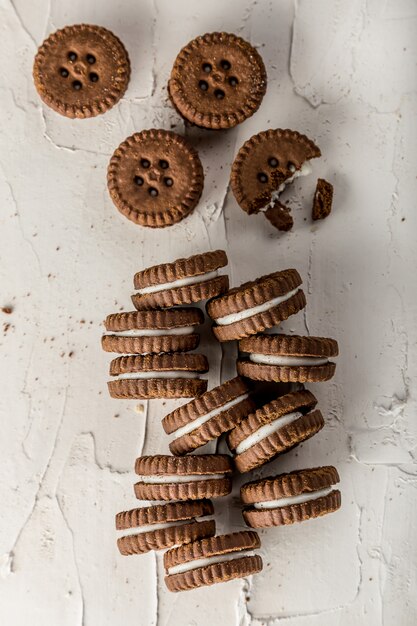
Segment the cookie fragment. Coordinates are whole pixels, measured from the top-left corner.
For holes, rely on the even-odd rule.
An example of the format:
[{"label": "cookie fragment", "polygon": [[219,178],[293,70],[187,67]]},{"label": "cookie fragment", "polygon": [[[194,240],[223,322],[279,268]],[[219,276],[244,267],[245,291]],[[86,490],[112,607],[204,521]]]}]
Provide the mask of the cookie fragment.
[{"label": "cookie fragment", "polygon": [[110,375],[118,378],[108,382],[109,392],[112,398],[137,399],[168,398],[194,397],[206,391],[207,381],[199,377],[208,371],[208,363],[205,355],[197,354],[168,353],[155,355],[136,355],[122,356],[113,360],[110,365]]},{"label": "cookie fragment", "polygon": [[267,81],[265,67],[259,53],[249,43],[233,34],[214,32],[197,37],[182,49],[175,60],[168,86],[169,95],[174,106],[180,115],[190,123],[206,129],[225,129],[230,128],[244,121],[258,109],[265,93]]},{"label": "cookie fragment", "polygon": [[138,291],[131,297],[135,308],[139,310],[146,310],[156,308],[165,308],[198,302],[218,295],[227,291],[229,283],[227,275],[219,274],[219,270],[227,265],[228,261],[226,253],[222,250],[216,250],[194,255],[188,258],[182,258],[170,263],[156,265],[136,273],[134,277],[134,287]]},{"label": "cookie fragment", "polygon": [[228,435],[227,439],[229,447],[235,454],[234,463],[239,472],[243,473],[260,466],[270,461],[280,454],[288,451],[300,443],[311,437],[324,427],[324,422],[321,412],[314,409],[317,401],[314,395],[306,389],[284,395],[258,409],[240,422]]},{"label": "cookie fragment", "polygon": [[243,516],[248,526],[255,528],[285,525],[291,524],[322,516],[335,511],[341,507],[341,495],[339,490],[332,488],[340,480],[337,470],[332,465],[310,469],[304,469],[247,483],[241,487],[241,499],[245,506],[243,510]]},{"label": "cookie fragment", "polygon": [[118,538],[117,543],[120,553],[124,555],[143,554],[151,550],[160,550],[187,543],[206,537],[213,536],[215,532],[215,523],[214,519],[202,520],[196,519],[214,514],[214,509],[210,500],[198,500],[194,501],[176,502],[144,507],[118,513],[115,520],[117,530],[129,533]]},{"label": "cookie fragment", "polygon": [[196,455],[181,457],[165,455],[143,456],[136,459],[135,471],[140,477],[139,481],[134,486],[136,497],[143,500],[194,500],[221,497],[230,493],[232,485],[231,477],[232,471],[231,456],[214,454],[212,455]]},{"label": "cookie fragment", "polygon": [[182,455],[193,451],[230,430],[252,411],[257,407],[249,395],[250,389],[243,379],[237,377],[205,393],[201,396],[182,406],[165,416],[161,423],[168,434],[174,434],[175,437],[169,446],[172,453],[176,455]]},{"label": "cookie fragment", "polygon": [[333,194],[333,185],[324,179],[319,178],[317,182],[313,203],[312,212],[312,220],[325,219],[330,213],[332,208]]},{"label": "cookie fragment", "polygon": [[126,91],[130,76],[130,64],[127,52],[120,40],[109,30],[95,25],[79,24],[61,29],[50,35],[40,47],[34,60],[33,75],[35,86],[42,100],[55,111],[69,118],[88,118],[104,113],[115,105]]},{"label": "cookie fragment", "polygon": [[292,228],[293,224],[293,219],[290,213],[290,209],[284,204],[278,201],[273,206],[269,206],[264,213],[265,216],[270,222],[274,227],[281,231],[288,231]]},{"label": "cookie fragment", "polygon": [[262,570],[263,565],[261,557],[255,552],[260,546],[260,540],[258,534],[252,531],[242,531],[225,535],[220,535],[201,540],[171,549],[164,554],[164,564],[166,572],[165,582],[169,590],[175,592],[187,590],[243,577],[257,573]]},{"label": "cookie fragment", "polygon": [[106,319],[104,323],[108,333],[102,337],[102,346],[105,351],[129,354],[157,354],[171,352],[180,352],[193,350],[198,346],[200,337],[196,332],[196,327],[204,322],[204,315],[200,309],[190,307],[167,310],[136,311],[111,314]]},{"label": "cookie fragment", "polygon": [[109,193],[115,205],[124,216],[142,226],[157,228],[167,227],[180,221],[193,211],[199,200],[203,189],[204,179],[202,164],[197,153],[184,137],[169,131],[158,129],[152,129],[136,133],[120,144],[113,154],[108,167],[107,180]]},{"label": "cookie fragment", "polygon": [[222,296],[213,299],[208,302],[206,307],[208,315],[214,320],[213,332],[218,340],[222,342],[245,337],[259,333],[278,324],[299,311],[306,305],[305,295],[300,286],[302,282],[300,275],[295,269],[288,269],[270,274],[243,284],[239,287],[230,290]]},{"label": "cookie fragment", "polygon": [[321,382],[326,381],[333,377],[337,365],[329,359],[338,355],[338,344],[334,339],[319,337],[306,337],[294,335],[274,334],[264,335],[260,334],[256,337],[246,338],[240,341],[239,350],[248,354],[248,358],[239,358],[237,362],[237,370],[240,375],[256,380],[291,383]]}]

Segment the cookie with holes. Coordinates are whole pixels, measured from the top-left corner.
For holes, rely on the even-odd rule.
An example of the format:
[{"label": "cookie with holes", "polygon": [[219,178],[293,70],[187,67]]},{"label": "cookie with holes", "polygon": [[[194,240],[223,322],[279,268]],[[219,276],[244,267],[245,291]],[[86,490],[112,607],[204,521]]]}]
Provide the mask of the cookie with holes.
[{"label": "cookie with holes", "polygon": [[107,179],[109,193],[117,209],[127,218],[139,225],[154,228],[167,227],[180,221],[192,212],[197,205],[203,189],[204,177],[202,165],[198,154],[185,138],[175,133],[160,129],[151,129],[136,133],[122,142],[112,155],[108,168]]},{"label": "cookie with holes", "polygon": [[136,292],[131,298],[136,309],[143,310],[158,308],[166,308],[194,303],[214,297],[227,291],[229,284],[228,276],[220,273],[221,269],[227,265],[228,261],[226,253],[221,250],[216,250],[194,255],[188,258],[180,258],[173,262],[156,265],[136,273],[134,277],[134,285]]},{"label": "cookie with holes", "polygon": [[239,358],[237,362],[237,370],[240,375],[256,380],[290,383],[322,382],[331,379],[335,373],[336,365],[331,359],[338,355],[338,345],[336,340],[328,338],[278,334],[264,335],[242,339],[239,343],[239,351],[247,354],[246,358]]},{"label": "cookie with holes", "polygon": [[214,536],[216,527],[214,519],[199,519],[214,515],[213,503],[209,500],[197,500],[195,501],[175,502],[138,508],[118,513],[115,520],[117,531],[124,533],[116,540],[121,555],[143,554],[152,550],[156,551],[191,542],[205,537]]},{"label": "cookie with holes", "polygon": [[166,572],[165,583],[170,591],[177,592],[228,581],[233,579],[245,577],[260,572],[263,566],[262,559],[255,551],[260,548],[260,539],[257,533],[252,531],[241,531],[224,535],[220,535],[200,540],[168,550],[164,555],[164,564]]},{"label": "cookie with holes", "polygon": [[197,37],[182,49],[175,60],[168,85],[168,92],[174,106],[180,115],[191,124],[208,129],[226,129],[235,126],[254,114],[259,107],[266,91],[267,80],[265,66],[259,53],[247,42],[234,34],[214,32]]},{"label": "cookie with holes", "polygon": [[299,177],[309,174],[311,170],[310,160],[321,156],[320,150],[316,144],[307,137],[295,131],[279,129],[271,129],[252,136],[240,149],[232,166],[230,182],[236,200],[241,208],[249,214],[269,211],[269,219],[275,214],[272,210],[286,186]]},{"label": "cookie with holes", "polygon": [[300,287],[302,282],[300,275],[295,268],[271,273],[232,289],[222,296],[210,300],[207,304],[207,313],[214,320],[213,332],[217,339],[221,342],[247,337],[261,332],[278,324],[304,308],[306,304],[304,292]]},{"label": "cookie with holes", "polygon": [[119,357],[113,360],[110,365],[110,373],[115,379],[108,382],[108,388],[111,397],[121,399],[189,398],[200,395],[207,390],[207,380],[200,377],[209,370],[207,358],[201,354],[167,353],[152,355],[128,355]]},{"label": "cookie with holes", "polygon": [[231,430],[245,417],[256,408],[254,401],[250,398],[250,389],[247,383],[240,377],[236,377],[209,391],[165,416],[162,422],[165,432],[174,436],[169,446],[172,453],[176,455],[183,455],[191,452]]},{"label": "cookie with holes", "polygon": [[121,41],[111,32],[105,28],[93,25],[81,24],[63,28],[50,35],[40,47],[34,60],[33,75],[35,86],[42,100],[55,111],[69,118],[88,118],[104,113],[115,105],[126,92],[130,76],[130,64],[128,54]]},{"label": "cookie with holes", "polygon": [[321,412],[315,408],[317,401],[314,395],[306,389],[286,394],[270,402],[249,415],[244,419],[229,433],[227,438],[229,447],[235,455],[234,459],[236,468],[242,473],[247,472],[272,460],[280,454],[288,451],[317,433],[324,427],[324,421]]},{"label": "cookie with holes", "polygon": [[221,497],[230,493],[232,486],[232,461],[230,456],[224,455],[212,454],[210,455],[193,455],[180,457],[165,455],[143,456],[136,459],[135,471],[139,476],[139,480],[134,487],[136,497],[141,500],[148,500],[167,501],[176,500],[181,501],[207,499]]},{"label": "cookie with holes", "polygon": [[105,351],[128,354],[137,354],[141,355],[174,352],[184,352],[193,350],[199,345],[200,335],[196,333],[197,327],[204,322],[204,315],[202,311],[194,307],[165,310],[139,311],[117,313],[109,315],[104,322],[107,333],[102,338],[102,346]]},{"label": "cookie with holes", "polygon": [[341,505],[341,492],[333,487],[340,481],[336,468],[332,466],[325,466],[308,469],[303,469],[246,483],[241,488],[241,499],[244,505],[243,516],[247,525],[253,528],[269,527],[287,525],[323,516],[339,509]]}]

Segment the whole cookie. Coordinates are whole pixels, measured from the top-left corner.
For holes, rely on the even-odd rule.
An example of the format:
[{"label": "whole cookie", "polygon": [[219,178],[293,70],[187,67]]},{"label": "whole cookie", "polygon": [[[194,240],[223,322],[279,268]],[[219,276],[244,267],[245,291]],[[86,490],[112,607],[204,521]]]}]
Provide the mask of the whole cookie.
[{"label": "whole cookie", "polygon": [[249,43],[233,34],[215,32],[199,36],[182,49],[175,60],[168,85],[169,95],[175,107],[181,116],[191,123],[203,128],[212,129],[226,129],[241,123],[258,109],[265,93],[267,81],[264,64],[258,52]]},{"label": "whole cookie", "polygon": [[115,205],[124,216],[139,225],[154,228],[167,227],[180,221],[193,211],[199,200],[204,186],[204,177],[202,165],[197,153],[184,137],[172,132],[160,129],[151,129],[136,133],[122,142],[112,155],[108,168],[107,177],[108,190]]},{"label": "whole cookie", "polygon": [[215,519],[207,519],[199,520],[195,518],[205,517],[213,514],[214,510],[210,500],[198,500],[196,501],[175,502],[144,507],[122,512],[116,515],[116,529],[126,533],[117,539],[117,543],[120,553],[124,555],[143,554],[151,550],[160,550],[172,547],[176,545],[188,543],[198,539],[215,535]]},{"label": "whole cookie", "polygon": [[341,507],[341,495],[339,490],[333,488],[334,484],[340,481],[336,468],[329,466],[310,469],[304,469],[247,483],[241,487],[241,499],[244,504],[243,515],[246,523],[251,527],[255,528],[287,525],[322,516],[335,511]]},{"label": "whole cookie", "polygon": [[288,129],[271,129],[252,136],[240,149],[233,163],[230,182],[236,200],[241,208],[249,214],[255,213],[273,207],[283,189],[297,177],[310,173],[309,160],[321,156],[320,149],[306,136]]},{"label": "whole cookie", "polygon": [[248,358],[239,358],[237,362],[237,370],[240,375],[256,380],[289,383],[323,382],[332,378],[337,365],[329,359],[338,355],[338,344],[334,339],[319,337],[306,337],[294,335],[275,334],[261,335],[243,339],[239,343],[239,351],[247,353]]},{"label": "whole cookie", "polygon": [[115,105],[125,93],[130,77],[130,64],[127,52],[120,40],[110,31],[102,27],[84,24],[80,24],[63,28],[50,35],[40,47],[34,61],[33,74],[35,86],[42,100],[55,111],[69,118],[88,118],[104,113]]},{"label": "whole cookie", "polygon": [[262,559],[255,551],[261,546],[258,534],[252,531],[242,531],[233,533],[211,537],[171,549],[164,554],[164,564],[166,572],[165,583],[170,591],[177,592],[248,576],[260,572],[263,566]]}]

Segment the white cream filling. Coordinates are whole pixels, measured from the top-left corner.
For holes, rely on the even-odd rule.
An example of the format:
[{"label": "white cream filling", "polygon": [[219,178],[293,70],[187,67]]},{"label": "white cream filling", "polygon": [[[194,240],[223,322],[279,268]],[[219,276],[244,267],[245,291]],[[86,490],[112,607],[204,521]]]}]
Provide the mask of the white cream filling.
[{"label": "white cream filling", "polygon": [[157,329],[129,329],[129,330],[109,332],[106,336],[111,336],[142,337],[147,336],[151,337],[155,336],[176,335],[184,335],[191,334],[195,332],[195,326],[188,326],[186,327],[175,328]]},{"label": "white cream filling", "polygon": [[216,270],[199,275],[186,277],[172,281],[167,283],[151,285],[137,290],[134,294],[141,295],[154,293],[165,290],[177,288],[189,285],[197,284],[203,282],[214,279],[218,276],[218,270]]},{"label": "white cream filling", "polygon": [[248,356],[252,362],[259,364],[263,364],[281,366],[314,366],[326,364],[328,363],[328,358],[303,356],[301,357],[297,356],[277,355],[256,353],[252,353]]},{"label": "white cream filling", "polygon": [[248,556],[254,556],[255,552],[252,550],[241,550],[239,551],[235,551],[229,554],[215,555],[190,561],[173,566],[166,571],[168,575],[180,574],[188,571],[218,563],[221,563],[237,559]]},{"label": "white cream filling", "polygon": [[195,419],[191,422],[186,424],[175,431],[175,440],[193,431],[201,426],[209,420],[223,412],[228,410],[237,404],[248,398],[248,392],[230,401]]},{"label": "white cream filling", "polygon": [[156,524],[149,524],[126,529],[119,529],[119,532],[123,532],[123,536],[128,536],[142,534],[148,532],[160,530],[164,530],[176,526],[183,526],[187,524],[194,523],[196,522],[195,518],[190,519],[173,521],[169,522],[164,522]]},{"label": "white cream filling", "polygon": [[284,426],[302,417],[302,413],[297,411],[296,412],[292,412],[278,418],[269,423],[262,426],[238,444],[236,448],[236,454],[238,455],[244,452],[254,445],[255,445],[265,438],[269,436]]},{"label": "white cream filling", "polygon": [[307,159],[302,165],[300,169],[292,169],[296,166],[291,167],[292,175],[283,181],[277,190],[272,191],[271,195],[271,199],[269,203],[260,209],[261,212],[265,211],[274,206],[280,195],[284,190],[286,186],[292,183],[296,179],[300,177],[306,176],[311,174],[312,170],[311,163]]},{"label": "white cream filling", "polygon": [[185,483],[204,480],[223,479],[225,478],[225,474],[218,473],[216,474],[206,474],[170,475],[166,474],[162,475],[143,475],[138,477],[138,481],[145,484],[164,484],[181,483]]},{"label": "white cream filling", "polygon": [[286,301],[299,291],[300,287],[298,287],[293,290],[281,296],[278,296],[259,305],[215,319],[216,324],[222,326],[232,324],[241,321],[250,317],[266,311]]},{"label": "white cream filling", "polygon": [[183,371],[170,370],[168,371],[154,371],[128,372],[120,374],[116,377],[116,380],[127,379],[147,380],[152,379],[175,379],[182,378],[180,379],[190,378],[195,379],[200,377],[200,373],[192,371]]},{"label": "white cream filling", "polygon": [[253,507],[260,510],[278,508],[302,503],[322,497],[324,497],[331,493],[333,489],[332,487],[328,487],[314,492],[304,493],[303,494],[285,497],[275,500],[254,503]]}]

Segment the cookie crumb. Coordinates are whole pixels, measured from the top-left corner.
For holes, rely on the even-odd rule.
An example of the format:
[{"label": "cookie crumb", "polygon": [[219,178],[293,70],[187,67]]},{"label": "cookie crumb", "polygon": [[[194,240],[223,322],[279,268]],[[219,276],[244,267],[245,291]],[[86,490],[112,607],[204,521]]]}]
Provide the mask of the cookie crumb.
[{"label": "cookie crumb", "polygon": [[313,220],[324,219],[330,214],[332,208],[333,194],[333,185],[324,179],[318,178],[317,184],[313,202],[312,215]]},{"label": "cookie crumb", "polygon": [[274,206],[270,207],[265,211],[264,215],[270,222],[274,227],[281,231],[288,231],[292,228],[293,224],[293,219],[290,213],[290,209],[285,205],[279,201],[274,204]]},{"label": "cookie crumb", "polygon": [[13,312],[13,308],[10,306],[4,306],[6,307],[2,307],[2,309],[1,309],[3,313],[9,315]]}]

